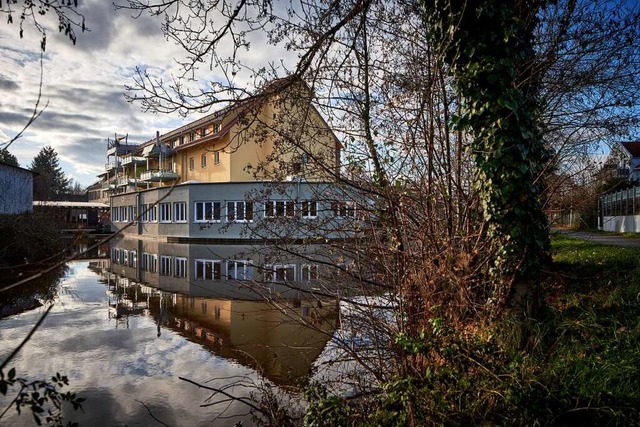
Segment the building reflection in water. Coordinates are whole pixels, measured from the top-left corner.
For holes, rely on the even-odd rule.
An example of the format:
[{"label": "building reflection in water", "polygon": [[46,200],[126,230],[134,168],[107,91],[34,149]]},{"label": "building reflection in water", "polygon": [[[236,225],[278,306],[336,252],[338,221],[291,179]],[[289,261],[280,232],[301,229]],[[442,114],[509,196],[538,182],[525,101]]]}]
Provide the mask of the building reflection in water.
[{"label": "building reflection in water", "polygon": [[158,337],[167,328],[205,347],[218,356],[236,361],[260,370],[269,379],[279,385],[289,385],[308,375],[313,362],[322,351],[338,324],[337,299],[310,297],[305,291],[316,289],[321,269],[306,256],[300,258],[280,257],[273,251],[254,251],[252,247],[237,245],[190,245],[125,239],[112,243],[110,260],[96,261],[90,265],[101,274],[108,289],[108,315],[117,328],[128,328],[130,316],[151,316],[156,323]]}]

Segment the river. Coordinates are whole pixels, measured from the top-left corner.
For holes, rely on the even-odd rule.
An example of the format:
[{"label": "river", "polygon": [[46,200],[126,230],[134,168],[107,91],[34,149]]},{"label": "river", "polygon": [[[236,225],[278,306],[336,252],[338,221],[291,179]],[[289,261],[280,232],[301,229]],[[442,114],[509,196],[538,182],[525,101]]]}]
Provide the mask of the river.
[{"label": "river", "polygon": [[[232,267],[223,267],[226,277],[221,280],[198,276],[199,256],[186,258],[187,271],[183,273],[175,256],[161,248],[162,257],[172,257],[166,264],[175,267],[175,271],[159,271],[162,267],[141,266],[141,258],[149,256],[149,247],[134,254],[121,242],[106,251],[109,257],[71,262],[55,288],[50,301],[39,307],[0,320],[0,359],[4,360],[12,349],[16,348],[51,302],[55,306],[32,338],[8,366],[15,368],[18,375],[34,379],[49,378],[57,372],[69,377],[68,389],[86,398],[82,411],[64,410],[65,420],[76,421],[82,425],[137,426],[160,425],[155,419],[169,425],[232,425],[241,420],[245,427],[254,423],[246,405],[179,379],[185,378],[239,397],[258,397],[261,389],[268,386],[292,408],[300,399],[293,387],[310,374],[314,360],[321,354],[339,321],[334,301],[275,298],[266,302],[262,293],[250,299],[246,289],[241,292],[242,298],[229,298],[229,289],[238,287],[238,280],[230,281]],[[11,408],[0,421],[1,425],[36,425],[28,410],[21,415]],[[14,396],[10,391],[7,398],[0,397],[1,412]],[[188,247],[179,250],[203,250]]]}]

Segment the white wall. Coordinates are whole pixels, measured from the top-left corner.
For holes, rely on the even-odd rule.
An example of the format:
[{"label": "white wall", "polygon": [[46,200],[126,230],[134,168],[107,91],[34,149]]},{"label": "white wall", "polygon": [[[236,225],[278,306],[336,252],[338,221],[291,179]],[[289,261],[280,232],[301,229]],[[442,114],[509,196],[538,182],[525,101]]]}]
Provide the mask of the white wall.
[{"label": "white wall", "polygon": [[17,214],[27,211],[31,212],[33,209],[33,175],[30,171],[0,163],[0,214]]},{"label": "white wall", "polygon": [[605,231],[620,232],[640,232],[640,215],[629,215],[625,216],[604,216],[602,219],[603,223],[601,224],[600,229]]}]

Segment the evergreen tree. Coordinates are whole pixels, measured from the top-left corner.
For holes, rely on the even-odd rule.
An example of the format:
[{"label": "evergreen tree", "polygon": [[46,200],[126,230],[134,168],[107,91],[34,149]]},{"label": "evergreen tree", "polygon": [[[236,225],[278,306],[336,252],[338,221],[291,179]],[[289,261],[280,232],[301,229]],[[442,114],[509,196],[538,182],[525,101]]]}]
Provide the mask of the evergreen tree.
[{"label": "evergreen tree", "polygon": [[58,156],[54,149],[50,146],[45,146],[33,160],[29,169],[40,176],[35,177],[34,188],[34,200],[49,200],[52,194],[60,194],[70,191],[70,179],[66,177],[59,163]]},{"label": "evergreen tree", "polygon": [[3,149],[0,149],[0,162],[3,163],[14,166],[19,167],[19,164],[17,158],[5,148],[1,148]]}]

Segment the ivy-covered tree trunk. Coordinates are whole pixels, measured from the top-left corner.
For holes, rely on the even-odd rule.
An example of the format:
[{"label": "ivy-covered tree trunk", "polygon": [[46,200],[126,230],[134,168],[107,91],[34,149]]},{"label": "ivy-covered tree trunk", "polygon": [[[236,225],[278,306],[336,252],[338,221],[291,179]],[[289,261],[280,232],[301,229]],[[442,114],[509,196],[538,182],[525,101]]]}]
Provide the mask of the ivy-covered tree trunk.
[{"label": "ivy-covered tree trunk", "polygon": [[488,229],[489,237],[499,246],[491,274],[499,284],[493,297],[495,304],[515,308],[526,301],[528,305],[536,290],[538,273],[549,260],[549,242],[546,218],[541,207],[540,198],[543,188],[541,176],[548,157],[539,128],[539,108],[537,102],[537,82],[532,72],[534,59],[533,36],[536,13],[543,2],[525,0],[510,2],[499,0],[478,1],[440,0],[431,3],[427,0],[423,11],[431,29],[436,46],[440,46],[442,57],[453,73],[455,84],[463,103],[457,125],[473,137],[472,150],[477,176],[475,183]]}]

